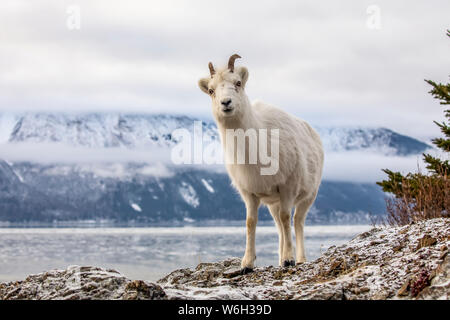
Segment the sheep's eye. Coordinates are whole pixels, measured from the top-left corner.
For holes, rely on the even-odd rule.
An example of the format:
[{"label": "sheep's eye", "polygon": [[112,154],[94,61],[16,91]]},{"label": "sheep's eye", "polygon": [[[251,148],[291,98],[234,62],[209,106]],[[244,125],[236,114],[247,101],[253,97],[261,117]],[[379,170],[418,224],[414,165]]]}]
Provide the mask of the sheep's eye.
[{"label": "sheep's eye", "polygon": [[241,86],[241,82],[239,81],[237,81],[236,84],[237,87],[240,87]]},{"label": "sheep's eye", "polygon": [[211,96],[214,92],[214,90],[213,89],[209,89],[209,93]]}]

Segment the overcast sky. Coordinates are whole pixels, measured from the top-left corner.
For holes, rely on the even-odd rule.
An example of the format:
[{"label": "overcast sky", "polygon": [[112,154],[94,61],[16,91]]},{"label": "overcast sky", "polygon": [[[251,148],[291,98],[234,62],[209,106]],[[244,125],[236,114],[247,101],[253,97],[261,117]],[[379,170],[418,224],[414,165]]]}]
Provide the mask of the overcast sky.
[{"label": "overcast sky", "polygon": [[[197,88],[197,79],[208,74],[207,62],[211,61],[216,65],[225,65],[230,54],[238,53],[243,57],[235,63],[247,66],[250,72],[247,90],[250,100],[259,99],[276,105],[317,125],[383,126],[422,139],[439,134],[432,120],[443,120],[443,108],[427,93],[430,89],[423,79],[447,82],[450,71],[450,41],[444,31],[450,28],[450,1],[347,1],[173,1],[85,1],[1,0],[0,7],[0,111],[30,110],[79,111],[169,112],[211,118],[210,99]],[[80,24],[77,30],[77,7],[80,11]]]}]

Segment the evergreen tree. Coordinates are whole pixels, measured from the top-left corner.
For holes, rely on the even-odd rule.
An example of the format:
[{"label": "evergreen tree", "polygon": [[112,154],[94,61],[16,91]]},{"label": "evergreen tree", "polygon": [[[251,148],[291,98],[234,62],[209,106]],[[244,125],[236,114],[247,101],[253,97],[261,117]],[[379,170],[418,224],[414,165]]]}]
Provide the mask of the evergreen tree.
[{"label": "evergreen tree", "polygon": [[[447,176],[450,172],[450,165],[448,159],[440,159],[428,154],[423,154],[423,159],[429,174],[415,173],[409,173],[405,175],[388,169],[382,169],[388,175],[387,179],[376,183],[381,186],[384,192],[393,193],[397,199],[402,199],[403,202],[409,201],[411,203],[404,203],[401,206],[397,205],[397,211],[400,206],[404,209],[410,207],[418,211],[423,211],[426,201],[441,202],[432,204],[439,210],[442,216],[449,216],[448,210],[449,184]],[[444,114],[447,121],[440,122],[434,121],[442,133],[443,137],[433,139],[432,142],[436,147],[444,151],[444,155],[449,155],[450,149],[450,109],[444,109]],[[433,87],[429,92],[434,98],[440,100],[440,104],[446,106],[450,105],[450,83],[444,84],[440,83],[436,83],[430,80],[424,80]],[[428,200],[424,200],[424,194],[428,194]],[[450,36],[450,30],[447,30],[447,36]],[[438,201],[435,199],[443,199]],[[435,212],[432,216],[436,216]],[[392,215],[393,212],[388,212]]]}]

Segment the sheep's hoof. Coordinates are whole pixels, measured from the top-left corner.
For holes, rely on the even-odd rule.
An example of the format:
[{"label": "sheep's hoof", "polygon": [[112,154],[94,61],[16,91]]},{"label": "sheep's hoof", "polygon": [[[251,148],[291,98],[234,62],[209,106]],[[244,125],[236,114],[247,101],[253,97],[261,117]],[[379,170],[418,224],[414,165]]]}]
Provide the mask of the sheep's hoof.
[{"label": "sheep's hoof", "polygon": [[283,263],[283,267],[288,267],[295,266],[295,261],[293,260],[285,260]]},{"label": "sheep's hoof", "polygon": [[248,267],[243,267],[241,270],[241,274],[243,275],[248,274],[253,272],[253,269]]}]

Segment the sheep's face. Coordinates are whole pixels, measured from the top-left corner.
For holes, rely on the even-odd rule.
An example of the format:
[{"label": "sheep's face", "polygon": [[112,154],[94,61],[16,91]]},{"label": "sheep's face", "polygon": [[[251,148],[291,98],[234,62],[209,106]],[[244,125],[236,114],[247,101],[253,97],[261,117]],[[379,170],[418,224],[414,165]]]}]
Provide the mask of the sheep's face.
[{"label": "sheep's face", "polygon": [[245,93],[245,87],[248,77],[248,70],[244,67],[236,67],[232,73],[229,69],[218,70],[212,77],[200,79],[198,83],[201,90],[210,96],[212,100],[213,115],[219,120],[227,118],[240,117],[243,113],[248,105],[248,99]]}]

